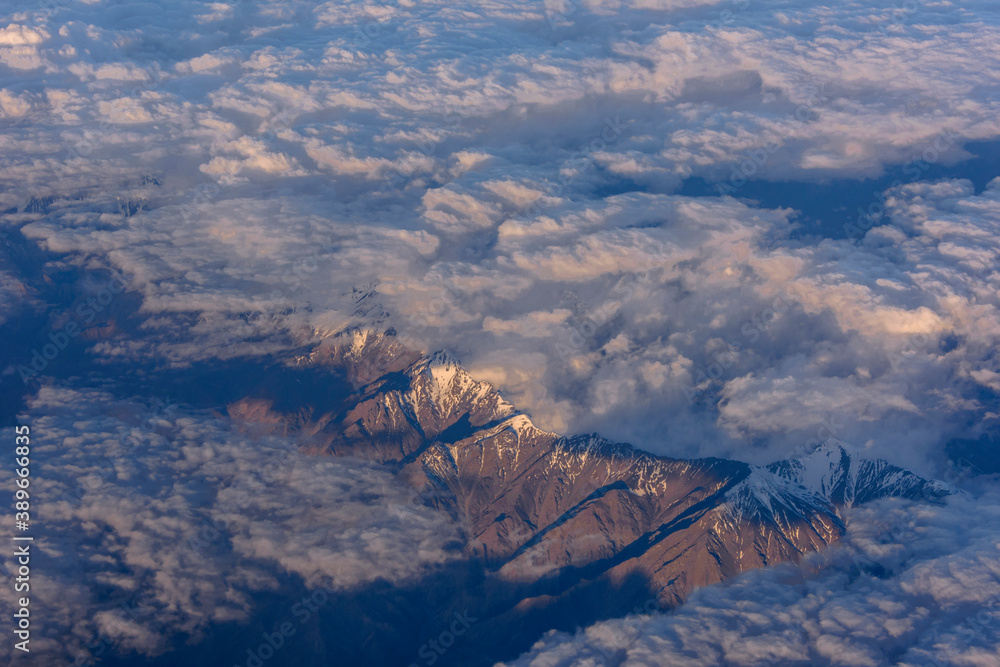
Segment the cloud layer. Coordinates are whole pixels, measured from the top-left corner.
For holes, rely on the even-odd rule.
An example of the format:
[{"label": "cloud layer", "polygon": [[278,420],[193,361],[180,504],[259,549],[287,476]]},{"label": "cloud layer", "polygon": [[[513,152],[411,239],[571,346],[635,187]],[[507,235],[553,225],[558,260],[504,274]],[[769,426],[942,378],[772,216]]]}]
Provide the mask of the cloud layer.
[{"label": "cloud layer", "polygon": [[[196,636],[209,625],[252,618],[261,593],[285,589],[297,578],[309,589],[347,590],[378,580],[405,582],[461,555],[462,533],[446,514],[427,508],[386,470],[362,462],[305,456],[290,441],[240,432],[214,415],[187,412],[175,405],[146,406],[102,393],[44,387],[23,419],[32,429],[34,532],[31,589],[32,613],[44,620],[35,631],[31,648],[53,664],[96,658],[113,645],[121,653],[159,654],[184,634]],[[14,488],[10,470],[0,473],[3,488]],[[11,599],[0,600],[4,615],[14,612]],[[17,569],[13,557],[4,555],[5,572]],[[9,643],[2,650],[9,659],[13,650]]]},{"label": "cloud layer", "polygon": [[965,142],[998,138],[996,20],[987,3],[874,9],[862,3],[757,5],[750,3],[413,4],[187,3],[128,17],[111,4],[71,2],[8,15],[0,46],[2,67],[35,83],[26,93],[4,87],[0,107],[12,123],[0,172],[12,186],[0,193],[7,223],[74,266],[122,270],[141,299],[142,333],[105,340],[92,348],[98,355],[184,364],[204,357],[275,353],[335,330],[350,318],[349,288],[373,281],[384,295],[398,331],[418,348],[451,348],[479,376],[494,382],[545,429],[595,431],[673,455],[721,454],[763,463],[828,434],[880,448],[879,454],[927,473],[940,469],[939,440],[995,427],[1000,371],[990,350],[997,343],[997,187],[976,194],[964,182],[914,183],[872,197],[869,210],[884,227],[845,211],[861,241],[798,242],[795,214],[725,198],[694,198],[668,194],[692,175],[721,185],[717,193],[738,195],[745,178],[814,180],[878,175],[889,165],[907,165],[918,182],[926,167],[960,160]]}]

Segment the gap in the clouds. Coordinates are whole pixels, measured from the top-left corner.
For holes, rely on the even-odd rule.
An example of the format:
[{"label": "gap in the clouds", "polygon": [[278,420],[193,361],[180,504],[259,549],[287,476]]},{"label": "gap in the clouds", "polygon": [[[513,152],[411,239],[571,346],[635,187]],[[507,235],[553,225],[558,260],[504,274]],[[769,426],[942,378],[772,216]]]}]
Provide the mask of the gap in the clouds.
[{"label": "gap in the clouds", "polygon": [[[528,649],[550,629],[565,632],[637,611],[650,613],[656,610],[655,593],[645,575],[633,573],[613,582],[606,578],[590,581],[555,577],[549,585],[510,583],[490,575],[479,560],[456,560],[420,577],[398,584],[377,580],[348,589],[317,593],[298,577],[269,571],[279,581],[276,590],[258,593],[250,601],[251,618],[245,622],[214,623],[187,641],[173,640],[166,653],[152,658],[106,650],[99,663],[108,667],[171,667],[262,666],[269,667],[325,667],[331,665],[436,665],[440,667],[487,667],[501,660],[512,660]],[[292,633],[272,651],[259,651],[285,622],[291,624]],[[451,629],[462,630],[441,642],[441,637]],[[454,624],[459,618],[471,621],[463,625]],[[139,614],[138,622],[148,620]]]},{"label": "gap in the clouds", "polygon": [[953,465],[959,470],[963,470],[975,475],[992,474],[1000,474],[1000,433],[984,433],[977,439],[954,438],[948,442],[945,449],[948,456]]},{"label": "gap in the clouds", "polygon": [[[936,181],[946,179],[966,179],[972,182],[976,193],[981,193],[989,182],[1000,175],[1000,141],[966,143],[964,147],[973,157],[952,165],[937,163],[929,164],[925,170],[912,165],[894,165],[887,167],[883,176],[872,179],[840,179],[816,182],[750,180],[730,194],[738,198],[755,202],[763,208],[791,208],[800,212],[792,237],[799,240],[838,239],[848,238],[850,226],[857,226],[860,210],[866,211],[880,200],[877,196],[898,180],[904,183]],[[718,196],[718,183],[699,177],[686,179],[676,194],[695,197]]]},{"label": "gap in the clouds", "polygon": [[[189,405],[194,408],[224,412],[229,404],[246,398],[271,401],[273,409],[284,414],[307,417],[302,411],[306,408],[314,415],[330,413],[342,417],[354,388],[343,374],[329,368],[288,366],[288,359],[311,352],[312,346],[285,350],[280,357],[264,354],[224,359],[213,357],[181,367],[169,367],[165,362],[123,360],[95,355],[90,348],[103,341],[112,345],[124,335],[137,334],[144,319],[138,314],[143,300],[138,293],[127,290],[114,296],[104,305],[98,299],[111,274],[81,270],[63,261],[63,256],[41,249],[15,229],[6,229],[0,237],[0,265],[12,267],[32,292],[33,300],[23,301],[10,312],[0,327],[0,338],[3,342],[0,382],[0,426],[12,426],[42,384],[53,383],[99,388],[125,399],[137,398]],[[69,336],[67,325],[75,325],[78,333]],[[41,356],[57,348],[54,358]]]},{"label": "gap in the clouds", "polygon": [[[33,351],[40,350],[50,342],[48,335],[55,332],[52,314],[67,312],[78,296],[77,286],[81,273],[73,267],[59,264],[60,255],[42,249],[23,235],[18,228],[6,228],[0,234],[0,265],[13,269],[16,276],[29,287],[39,290],[33,296],[35,301],[23,300],[14,306],[10,312],[4,313],[6,319],[0,326],[0,340],[3,344],[0,354],[0,371],[13,371],[0,377],[0,427],[13,425],[17,416],[26,406],[26,397],[35,390],[25,384],[15,369],[17,365],[29,366],[33,357]],[[84,345],[80,339],[68,341],[67,346],[52,363],[62,357],[68,358],[81,355]],[[39,302],[44,308],[35,307]]]},{"label": "gap in the clouds", "polygon": [[[354,387],[344,375],[329,367],[294,367],[288,365],[284,356],[280,358],[270,355],[222,360],[212,358],[178,368],[160,367],[155,364],[117,361],[96,363],[92,355],[81,349],[74,349],[62,363],[43,374],[47,382],[66,383],[72,386],[98,388],[122,399],[150,401],[162,406],[182,405],[225,415],[229,406],[244,399],[269,401],[272,410],[291,419],[317,418],[321,415],[332,415],[334,423],[341,423],[351,404],[347,399],[355,393]],[[25,399],[37,391],[37,384],[24,385],[14,376],[19,387],[12,387],[20,402],[4,406],[4,421],[9,422],[24,406]],[[309,349],[289,351],[288,356],[308,353]]]},{"label": "gap in the clouds", "polygon": [[305,410],[310,417],[331,413],[337,418],[345,416],[348,405],[346,399],[355,391],[346,377],[330,368],[310,366],[298,368],[290,366],[282,359],[270,356],[224,360],[212,359],[194,363],[184,368],[137,368],[129,364],[108,365],[103,372],[96,366],[109,390],[125,398],[152,394],[170,403],[180,403],[201,409],[220,410],[241,399],[257,399],[270,401],[274,411],[284,414],[302,414]]}]

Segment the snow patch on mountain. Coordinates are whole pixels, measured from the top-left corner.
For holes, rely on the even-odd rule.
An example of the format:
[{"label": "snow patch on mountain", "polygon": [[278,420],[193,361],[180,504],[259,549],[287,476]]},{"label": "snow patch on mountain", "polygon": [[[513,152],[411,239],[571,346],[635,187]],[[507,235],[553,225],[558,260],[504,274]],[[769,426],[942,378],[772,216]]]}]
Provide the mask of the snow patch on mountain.
[{"label": "snow patch on mountain", "polygon": [[801,458],[776,462],[767,466],[767,470],[781,478],[794,482],[820,495],[839,506],[848,507],[879,498],[891,496],[934,499],[954,492],[953,488],[944,483],[926,480],[911,472],[880,459],[867,456],[863,449],[842,441],[831,439],[821,445],[811,453]]},{"label": "snow patch on mountain", "polygon": [[749,475],[727,492],[725,504],[719,508],[721,512],[729,514],[734,521],[749,520],[765,522],[773,522],[783,527],[789,526],[797,519],[807,519],[817,513],[837,516],[837,510],[828,498],[798,483],[773,474],[763,467],[751,466]]},{"label": "snow patch on mountain", "polygon": [[820,514],[829,515],[842,525],[841,511],[855,505],[886,497],[897,497],[932,500],[954,493],[955,489],[941,482],[925,480],[911,472],[879,459],[867,457],[863,449],[838,440],[829,440],[803,458],[780,461],[767,466],[751,466],[749,475],[727,492],[725,504],[719,508],[719,514],[736,523],[745,520],[773,522],[782,527],[793,526],[796,519],[803,519]]},{"label": "snow patch on mountain", "polygon": [[476,380],[461,367],[456,359],[446,352],[438,351],[416,362],[409,372],[413,380],[412,390],[409,397],[414,406],[430,405],[443,420],[459,413],[475,413],[485,417],[487,421],[494,421],[516,413],[514,406],[504,399],[490,383]]}]

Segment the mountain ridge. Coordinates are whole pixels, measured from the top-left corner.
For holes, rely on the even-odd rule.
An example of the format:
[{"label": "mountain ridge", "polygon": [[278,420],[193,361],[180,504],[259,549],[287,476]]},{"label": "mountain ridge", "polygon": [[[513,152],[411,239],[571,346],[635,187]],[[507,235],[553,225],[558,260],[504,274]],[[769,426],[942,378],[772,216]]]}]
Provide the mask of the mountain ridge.
[{"label": "mountain ridge", "polygon": [[[618,581],[635,573],[648,578],[662,607],[680,604],[695,587],[726,580],[746,570],[800,558],[804,554],[834,544],[845,531],[842,509],[888,495],[929,499],[948,493],[948,489],[888,463],[851,453],[837,441],[825,442],[807,456],[760,466],[719,458],[684,460],[657,456],[625,443],[614,443],[595,434],[567,438],[539,429],[488,383],[475,380],[452,355],[441,351],[424,356],[405,347],[390,328],[378,332],[366,325],[385,326],[384,311],[367,306],[379,314],[375,322],[358,324],[326,337],[308,354],[294,360],[299,367],[335,367],[351,380],[356,390],[342,417],[323,415],[293,425],[310,434],[315,452],[373,459],[390,466],[419,491],[435,490],[435,497],[468,527],[467,555],[487,563],[490,576],[525,585],[558,579],[563,593],[598,577]],[[289,415],[254,417],[289,424]]]}]

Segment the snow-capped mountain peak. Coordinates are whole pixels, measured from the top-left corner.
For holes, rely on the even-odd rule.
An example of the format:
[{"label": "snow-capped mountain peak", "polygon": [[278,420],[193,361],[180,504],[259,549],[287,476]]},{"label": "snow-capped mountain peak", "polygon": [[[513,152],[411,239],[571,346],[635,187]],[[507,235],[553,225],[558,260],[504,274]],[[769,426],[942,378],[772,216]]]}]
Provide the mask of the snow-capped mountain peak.
[{"label": "snow-capped mountain peak", "polygon": [[776,462],[767,466],[767,470],[780,477],[794,482],[840,506],[846,507],[883,497],[894,496],[934,499],[953,492],[949,486],[940,482],[928,481],[907,470],[866,454],[865,450],[842,441],[829,439],[805,457]]}]

